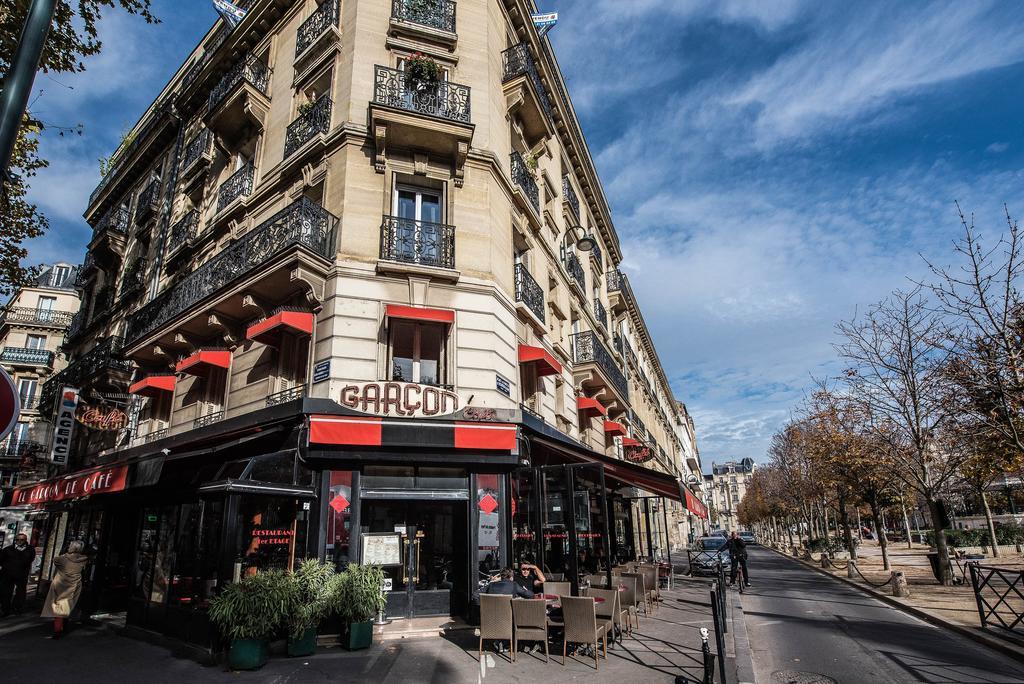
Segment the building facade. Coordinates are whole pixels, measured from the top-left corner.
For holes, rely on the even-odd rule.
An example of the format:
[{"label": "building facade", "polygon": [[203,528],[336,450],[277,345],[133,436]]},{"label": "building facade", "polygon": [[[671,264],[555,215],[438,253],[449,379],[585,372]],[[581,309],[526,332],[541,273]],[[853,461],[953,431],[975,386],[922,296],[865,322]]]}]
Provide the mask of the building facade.
[{"label": "building facade", "polygon": [[[79,267],[66,263],[41,266],[33,283],[18,290],[9,300],[0,315],[0,364],[13,380],[18,392],[21,410],[12,432],[0,442],[0,492],[10,492],[20,482],[46,476],[47,446],[52,435],[52,427],[42,416],[39,403],[42,386],[53,374],[62,370],[67,363],[61,349],[66,331],[79,305],[79,295],[75,287]],[[0,547],[18,531],[31,532],[31,524],[26,519],[24,510],[0,509]]]},{"label": "building facade", "polygon": [[[87,540],[102,568],[90,605],[128,611],[129,622],[201,643],[210,636],[201,607],[218,585],[261,567],[289,566],[305,555],[383,564],[392,581],[387,610],[392,617],[449,614],[472,616],[479,582],[496,569],[528,558],[575,583],[584,571],[608,571],[613,561],[642,557],[663,560],[681,543],[700,497],[685,484],[699,468],[692,422],[673,395],[629,282],[606,199],[551,49],[530,22],[534,4],[520,0],[254,0],[237,28],[217,22],[128,136],[84,214],[94,230],[82,276],[84,304],[68,331],[72,362],[47,384],[43,399],[76,414],[65,476],[16,491],[15,498],[51,511],[47,556],[73,536]],[[125,596],[108,589],[128,583]]]},{"label": "building facade", "polygon": [[712,528],[730,531],[741,529],[738,519],[737,508],[745,493],[755,467],[752,458],[744,458],[738,461],[730,461],[720,464],[712,463],[711,471],[704,476],[706,500],[711,509]]}]

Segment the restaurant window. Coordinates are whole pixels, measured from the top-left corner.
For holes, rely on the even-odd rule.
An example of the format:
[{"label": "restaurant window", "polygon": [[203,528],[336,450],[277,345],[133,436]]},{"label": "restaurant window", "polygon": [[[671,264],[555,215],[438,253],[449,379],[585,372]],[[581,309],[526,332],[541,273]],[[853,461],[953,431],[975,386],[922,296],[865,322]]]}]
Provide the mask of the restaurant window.
[{"label": "restaurant window", "polygon": [[352,495],[352,471],[331,471],[329,483],[330,490],[327,499],[327,525],[326,544],[327,554],[337,566],[343,566],[349,562],[351,558],[350,552]]},{"label": "restaurant window", "polygon": [[218,500],[182,504],[180,508],[176,542],[174,548],[174,559],[173,575],[169,590],[169,605],[185,608],[206,608],[218,585],[218,567],[220,540],[223,518],[223,500]]},{"label": "restaurant window", "polygon": [[476,479],[476,500],[478,520],[477,541],[477,561],[480,577],[489,576],[503,567],[501,553],[501,540],[503,536],[502,522],[504,515],[501,505],[502,498],[499,486],[500,475],[495,474],[477,474]]},{"label": "restaurant window", "polygon": [[259,496],[244,496],[240,498],[238,518],[234,527],[236,534],[235,543],[240,572],[246,575],[255,574],[258,570],[277,569],[284,570],[293,568],[297,559],[301,559],[301,550],[305,548],[304,536],[305,526],[298,524],[298,506],[295,499]]},{"label": "restaurant window", "polygon": [[532,469],[521,469],[514,472],[511,481],[512,493],[513,561],[516,566],[521,562],[536,563],[540,561],[540,549],[537,531],[540,527],[539,520],[539,511],[533,502],[536,495],[536,483],[537,471]]},{"label": "restaurant window", "polygon": [[447,325],[438,323],[427,323],[393,318],[390,322],[390,363],[392,380],[433,385],[448,385],[444,352]]}]

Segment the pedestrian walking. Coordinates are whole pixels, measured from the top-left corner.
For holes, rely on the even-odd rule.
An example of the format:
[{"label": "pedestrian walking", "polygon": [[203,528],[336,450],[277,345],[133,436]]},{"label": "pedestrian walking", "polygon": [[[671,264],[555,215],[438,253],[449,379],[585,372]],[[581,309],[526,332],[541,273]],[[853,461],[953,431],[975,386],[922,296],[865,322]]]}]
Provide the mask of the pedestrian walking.
[{"label": "pedestrian walking", "polygon": [[54,619],[54,629],[53,638],[59,638],[64,634],[65,623],[71,616],[77,604],[82,590],[83,575],[89,557],[82,553],[84,546],[83,542],[75,540],[69,544],[68,552],[57,557],[53,562],[56,571],[42,610],[41,617]]},{"label": "pedestrian walking", "polygon": [[750,586],[747,562],[747,555],[746,544],[736,531],[733,531],[729,539],[726,544],[730,554],[731,563],[730,576],[730,586],[736,583],[737,565],[742,567],[744,583],[748,587]]},{"label": "pedestrian walking", "polygon": [[28,538],[24,533],[20,533],[15,536],[14,543],[0,550],[0,617],[21,613],[25,604],[27,582],[36,553],[35,548],[28,543]]}]

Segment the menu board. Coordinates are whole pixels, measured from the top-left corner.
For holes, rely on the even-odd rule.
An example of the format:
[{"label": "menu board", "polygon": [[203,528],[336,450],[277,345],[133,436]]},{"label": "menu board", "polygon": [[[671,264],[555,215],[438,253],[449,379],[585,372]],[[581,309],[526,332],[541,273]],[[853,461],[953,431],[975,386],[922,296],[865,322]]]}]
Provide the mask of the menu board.
[{"label": "menu board", "polygon": [[395,533],[363,533],[361,537],[362,541],[362,564],[367,565],[371,564],[385,566],[401,565],[401,534]]}]

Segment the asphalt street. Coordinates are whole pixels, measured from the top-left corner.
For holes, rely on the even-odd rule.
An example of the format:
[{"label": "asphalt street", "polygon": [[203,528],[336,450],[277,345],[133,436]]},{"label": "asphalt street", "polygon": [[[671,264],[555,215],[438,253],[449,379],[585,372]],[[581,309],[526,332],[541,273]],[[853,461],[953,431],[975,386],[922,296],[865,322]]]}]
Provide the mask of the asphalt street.
[{"label": "asphalt street", "polygon": [[[950,631],[929,624],[769,550],[752,547],[749,559],[752,587],[742,598],[757,681],[769,684],[792,681],[807,684],[830,681],[812,675],[824,675],[839,683],[886,682],[1024,683],[1024,665]],[[783,677],[782,672],[795,673]]]}]

